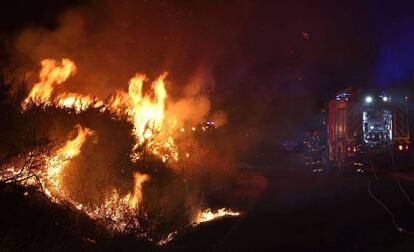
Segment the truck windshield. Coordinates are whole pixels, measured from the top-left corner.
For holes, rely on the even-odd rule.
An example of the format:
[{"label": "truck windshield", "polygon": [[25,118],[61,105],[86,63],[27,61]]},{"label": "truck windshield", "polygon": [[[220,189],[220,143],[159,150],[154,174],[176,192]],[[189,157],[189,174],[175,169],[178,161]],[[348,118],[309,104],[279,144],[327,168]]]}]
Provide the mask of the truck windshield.
[{"label": "truck windshield", "polygon": [[391,122],[391,114],[390,110],[382,109],[371,109],[373,110],[363,111],[363,123],[364,141],[367,143],[389,143],[392,139]]}]

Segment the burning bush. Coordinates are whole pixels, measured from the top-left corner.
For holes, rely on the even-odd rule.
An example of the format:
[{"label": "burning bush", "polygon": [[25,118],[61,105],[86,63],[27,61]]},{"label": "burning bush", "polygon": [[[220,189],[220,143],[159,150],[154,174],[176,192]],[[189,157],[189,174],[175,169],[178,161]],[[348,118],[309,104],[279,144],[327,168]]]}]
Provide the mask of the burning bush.
[{"label": "burning bush", "polygon": [[[42,61],[42,68],[39,74],[39,82],[35,84],[21,105],[22,113],[17,110],[19,123],[26,125],[16,134],[21,134],[26,144],[26,150],[15,155],[8,155],[3,162],[0,178],[4,183],[14,183],[36,187],[56,203],[69,203],[104,225],[110,231],[126,233],[153,241],[164,243],[178,229],[204,220],[198,211],[203,204],[203,195],[208,195],[212,190],[210,184],[217,184],[218,177],[225,181],[228,177],[222,175],[229,171],[219,167],[230,167],[221,156],[211,154],[196,135],[210,130],[201,124],[188,126],[183,122],[178,122],[172,113],[164,113],[167,109],[166,99],[167,95],[164,83],[167,73],[163,74],[152,83],[151,88],[152,93],[143,93],[143,86],[148,78],[142,74],[136,74],[129,82],[128,92],[118,90],[103,100],[89,94],[85,95],[54,90],[76,72],[76,65],[69,58],[58,61],[47,59]],[[221,216],[227,213],[223,210],[216,215]],[[205,167],[214,165],[214,170]],[[209,215],[216,216],[209,210]]]}]

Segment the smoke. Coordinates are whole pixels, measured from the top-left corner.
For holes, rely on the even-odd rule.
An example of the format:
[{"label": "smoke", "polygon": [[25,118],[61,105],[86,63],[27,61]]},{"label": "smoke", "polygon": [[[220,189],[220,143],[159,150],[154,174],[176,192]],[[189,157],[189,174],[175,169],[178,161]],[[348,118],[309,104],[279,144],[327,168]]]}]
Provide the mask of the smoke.
[{"label": "smoke", "polygon": [[11,49],[12,61],[10,68],[18,70],[17,74],[23,74],[30,83],[34,83],[37,77],[36,72],[41,60],[48,58],[60,59],[66,56],[73,56],[77,54],[76,51],[80,49],[84,44],[84,38],[83,34],[84,28],[84,22],[80,14],[73,11],[70,11],[59,19],[59,28],[53,32],[42,27],[29,27],[21,31],[16,37],[14,41],[13,48]]},{"label": "smoke", "polygon": [[208,92],[214,88],[215,84],[215,80],[211,73],[205,68],[199,67],[194,74],[187,85],[184,88],[182,92],[181,98],[175,101],[170,102],[167,114],[168,113],[174,115],[175,117],[181,124],[180,126],[187,125],[195,125],[199,123],[205,122],[210,111],[211,107],[211,103],[208,96]]},{"label": "smoke", "polygon": [[[65,58],[74,60],[78,72],[55,90],[57,94],[64,92],[73,92],[90,95],[103,99],[120,89],[127,91],[128,80],[138,72],[145,73],[151,81],[165,71],[169,72],[166,82],[167,93],[166,114],[168,119],[171,114],[177,121],[179,127],[192,127],[204,124],[207,119],[216,120],[216,126],[223,126],[227,121],[227,114],[215,105],[211,98],[218,84],[216,78],[216,63],[222,56],[224,44],[229,43],[238,31],[232,31],[218,39],[216,28],[219,24],[224,27],[236,21],[211,6],[198,6],[199,10],[209,8],[217,20],[209,16],[194,16],[195,9],[164,3],[142,3],[120,4],[116,1],[108,1],[100,8],[90,5],[66,11],[59,17],[57,28],[52,30],[41,27],[26,27],[16,35],[9,51],[11,62],[9,68],[14,75],[23,76],[30,86],[38,81],[39,63],[46,58],[58,59]],[[130,176],[135,167],[127,161],[131,140],[128,136],[131,130],[123,123],[109,122],[92,113],[68,118],[63,111],[60,118],[39,119],[39,131],[46,132],[48,138],[62,139],[75,122],[96,131],[95,143],[89,141],[85,146],[84,155],[75,160],[71,168],[72,174],[65,179],[72,193],[83,202],[100,201],[99,197],[108,190],[109,185],[116,187],[126,188],[124,181],[131,180]],[[176,141],[180,148],[190,153],[191,157],[185,165],[185,169],[194,168],[189,174],[199,191],[206,191],[211,183],[224,185],[234,167],[233,151],[229,144],[218,144],[225,139],[224,133],[217,137],[210,133],[200,140],[193,136],[186,137],[182,142]],[[186,10],[181,15],[182,24],[174,23],[176,16],[169,16],[170,11]],[[155,178],[147,185],[166,185],[174,182],[160,181]],[[144,92],[150,91],[150,81],[144,82]],[[206,24],[202,29],[203,36],[200,36],[198,27],[202,23]],[[159,13],[163,14],[161,18],[154,17]],[[187,197],[198,198],[193,193]],[[155,172],[143,169],[143,173]],[[188,199],[193,203],[198,200]]]},{"label": "smoke", "polygon": [[[60,15],[56,28],[52,30],[40,27],[26,27],[16,35],[9,51],[11,62],[9,71],[24,77],[30,85],[38,81],[39,62],[45,58],[61,59],[68,58],[74,61],[77,67],[77,73],[60,86],[56,92],[73,92],[95,96],[104,99],[119,89],[127,91],[128,80],[138,72],[145,73],[151,81],[165,71],[169,72],[166,82],[167,94],[166,115],[174,115],[180,127],[194,127],[212,118],[219,128],[235,118],[228,115],[229,112],[240,114],[237,108],[241,101],[240,97],[243,93],[237,94],[237,83],[245,73],[249,62],[245,62],[237,43],[243,24],[249,17],[249,5],[242,1],[228,2],[215,4],[205,3],[177,4],[153,1],[133,2],[108,0],[104,2],[88,4],[80,8],[68,10]],[[191,156],[188,167],[203,166],[196,176],[202,180],[199,184],[227,179],[235,165],[234,154],[254,141],[245,137],[244,128],[248,125],[237,121],[230,126],[232,130],[223,128],[219,135],[207,134],[200,143],[191,138],[195,144],[187,147]],[[111,143],[111,147],[100,148],[110,153],[111,148],[116,148],[116,154],[110,154],[103,159],[98,157],[93,161],[92,175],[82,176],[93,181],[104,176],[104,170],[109,169],[113,175],[119,167],[108,165],[118,154],[123,152],[128,143]],[[97,131],[97,136],[100,142],[110,139],[114,128],[106,129],[106,124],[94,119],[90,121],[85,119],[81,124]],[[150,80],[144,84],[144,93],[150,89]],[[228,11],[234,9],[236,2],[239,9],[230,16]],[[86,170],[80,167],[79,175]],[[226,182],[213,182],[221,185]],[[92,182],[88,189],[92,191]],[[183,145],[178,140],[176,145]],[[158,181],[154,179],[150,184]]]},{"label": "smoke", "polygon": [[[138,4],[134,4],[133,9],[139,10],[135,13],[123,5],[119,5],[113,1],[107,1],[101,9],[90,5],[66,11],[58,18],[58,26],[54,31],[40,27],[26,27],[15,37],[13,45],[10,49],[11,63],[8,70],[13,69],[13,77],[22,76],[31,86],[38,81],[37,71],[40,61],[46,58],[59,59],[64,57],[71,59],[76,63],[78,72],[61,86],[58,91],[75,92],[83,94],[88,94],[104,99],[119,89],[126,90],[128,81],[132,77],[138,72],[147,74],[149,79],[153,79],[163,72],[168,70],[168,88],[169,97],[167,107],[168,113],[174,115],[179,123],[183,125],[195,125],[201,123],[210,118],[211,102],[208,95],[215,90],[216,83],[213,73],[214,63],[214,55],[206,56],[205,51],[194,51],[194,46],[190,46],[184,50],[182,42],[190,39],[199,42],[193,34],[192,25],[186,24],[183,29],[188,30],[190,34],[184,34],[177,30],[177,26],[168,24],[170,17],[158,22],[152,19],[146,24],[148,17],[157,10],[152,7]],[[222,124],[227,121],[224,112],[220,111],[213,116]],[[202,43],[204,48],[214,47],[216,43],[208,40]],[[159,6],[161,13],[172,6]],[[195,62],[191,64],[184,64],[190,60]],[[144,88],[149,89],[148,83]]]}]

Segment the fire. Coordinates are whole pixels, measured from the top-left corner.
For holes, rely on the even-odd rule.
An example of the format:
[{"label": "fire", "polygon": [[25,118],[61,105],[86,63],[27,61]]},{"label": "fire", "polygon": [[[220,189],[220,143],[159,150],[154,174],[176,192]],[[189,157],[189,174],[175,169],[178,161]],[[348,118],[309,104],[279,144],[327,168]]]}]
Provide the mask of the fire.
[{"label": "fire", "polygon": [[206,222],[219,218],[226,216],[239,216],[241,212],[237,212],[230,209],[222,208],[215,211],[210,210],[212,209],[207,209],[199,212],[195,218],[193,222],[194,225],[197,225],[201,223]]},{"label": "fire", "polygon": [[77,156],[81,153],[81,148],[88,137],[93,136],[96,132],[76,124],[77,134],[75,138],[67,141],[63,147],[57,150],[53,156],[46,158],[46,174],[41,181],[46,194],[55,202],[60,202],[65,200],[71,203],[78,209],[83,211],[93,219],[102,220],[109,220],[108,229],[123,232],[128,224],[132,221],[135,228],[139,226],[137,218],[138,210],[143,197],[142,192],[142,188],[144,183],[150,180],[150,175],[135,172],[133,173],[134,181],[134,185],[130,193],[123,196],[120,195],[117,190],[113,190],[111,195],[102,204],[93,206],[85,206],[74,199],[67,193],[62,185],[63,172],[65,167],[69,164],[70,160]]},{"label": "fire", "polygon": [[54,87],[63,83],[72,75],[76,73],[76,67],[73,61],[69,59],[65,58],[59,62],[55,60],[49,59],[45,59],[41,61],[42,68],[39,74],[40,81],[34,85],[28,96],[24,101],[22,105],[23,109],[27,108],[28,104],[32,101],[39,104],[42,103],[46,103],[50,102],[51,97]]},{"label": "fire", "polygon": [[[132,134],[136,142],[132,149],[133,152],[131,156],[134,161],[139,159],[140,155],[136,150],[143,145],[155,155],[160,156],[163,161],[171,160],[178,160],[178,155],[172,135],[172,130],[176,123],[167,123],[165,114],[167,93],[165,86],[165,80],[167,76],[167,72],[163,73],[152,83],[151,88],[153,94],[144,94],[143,89],[144,83],[148,80],[145,74],[138,73],[128,81],[128,92],[121,90],[117,90],[115,94],[108,101],[104,101],[92,96],[69,92],[65,92],[58,94],[54,94],[54,88],[67,80],[70,76],[75,74],[77,69],[75,63],[68,59],[63,59],[59,62],[51,59],[46,59],[41,62],[41,69],[39,75],[40,81],[34,85],[28,96],[22,103],[22,108],[26,110],[31,102],[37,105],[50,106],[54,106],[64,108],[72,108],[79,113],[91,107],[97,108],[101,107],[101,112],[108,110],[116,116],[126,116],[129,122],[133,124],[133,129]],[[176,122],[171,119],[167,122]]]},{"label": "fire", "polygon": [[[49,154],[34,155],[31,151],[28,155],[29,157],[22,169],[15,166],[17,165],[12,165],[0,174],[0,181],[8,181],[11,177],[27,178],[22,180],[28,185],[35,185],[40,184],[40,189],[44,191],[46,195],[50,197],[52,201],[59,202],[66,199],[67,194],[62,186],[62,180],[64,176],[64,171],[73,158],[77,157],[81,152],[81,148],[88,137],[93,136],[95,132],[90,129],[77,125],[75,127],[76,131],[76,135],[73,139],[69,139],[62,147]],[[30,169],[27,167],[34,166]]]},{"label": "fire", "polygon": [[[149,95],[144,95],[142,89],[147,77],[143,74],[137,73],[129,82],[128,93],[118,90],[116,94],[109,103],[109,110],[118,114],[126,114],[131,122],[134,126],[132,133],[136,141],[136,143],[132,150],[136,150],[141,145],[146,144],[146,147],[151,150],[153,154],[159,155],[164,161],[171,157],[177,159],[176,151],[174,145],[172,137],[164,134],[169,131],[163,129],[172,125],[167,125],[165,115],[165,103],[167,96],[167,92],[165,88],[165,79],[167,75],[166,72],[161,75],[153,82],[151,87],[154,94],[154,98]],[[133,159],[139,159],[139,154],[135,153]]]},{"label": "fire", "polygon": [[134,172],[134,186],[131,193],[129,193],[124,196],[120,196],[117,190],[113,190],[111,195],[107,198],[104,203],[94,208],[89,208],[79,204],[75,204],[78,209],[82,210],[92,218],[99,220],[106,220],[108,229],[113,231],[122,232],[131,224],[134,229],[140,226],[138,219],[138,215],[140,211],[139,207],[143,198],[142,189],[144,183],[150,180],[150,175],[142,174],[138,172]]},{"label": "fire", "polygon": [[[28,180],[20,180],[26,185],[40,185],[39,190],[43,191],[53,202],[60,203],[65,201],[70,203],[78,209],[83,211],[90,217],[97,220],[109,220],[108,229],[121,232],[129,225],[133,225],[133,227],[139,227],[138,217],[139,211],[139,207],[143,198],[142,190],[144,183],[150,180],[150,175],[137,172],[133,172],[134,184],[131,192],[123,196],[116,190],[114,189],[110,195],[106,198],[102,204],[86,206],[72,198],[64,186],[63,181],[65,174],[65,170],[72,159],[81,154],[81,149],[87,139],[96,134],[91,129],[76,125],[76,135],[73,139],[69,139],[62,147],[54,151],[49,155],[42,155],[38,156],[39,160],[33,161],[40,166],[35,170],[22,170],[15,166],[11,166],[0,173],[0,181],[7,181],[9,177],[17,176],[28,177]],[[30,176],[31,171],[35,176]]]},{"label": "fire", "polygon": [[[118,90],[106,100],[101,100],[89,94],[82,94],[70,92],[58,92],[54,89],[63,83],[71,76],[75,74],[77,69],[75,63],[69,59],[58,61],[51,59],[44,59],[41,63],[41,69],[39,73],[39,82],[35,84],[22,104],[23,110],[27,110],[32,105],[74,109],[77,114],[94,107],[99,112],[110,112],[113,119],[118,120],[126,119],[132,126],[131,135],[135,141],[131,149],[131,160],[135,161],[141,158],[144,149],[157,156],[163,161],[178,160],[178,153],[173,136],[177,132],[185,133],[185,129],[176,127],[183,124],[178,123],[174,116],[166,114],[168,94],[165,83],[167,72],[162,74],[152,82],[148,93],[144,91],[144,85],[149,81],[145,74],[137,73],[129,80],[127,91]],[[91,129],[77,125],[75,127],[76,135],[68,140],[59,148],[49,153],[38,156],[39,162],[33,170],[23,172],[29,179],[25,181],[23,185],[40,185],[39,188],[55,203],[68,202],[95,220],[103,220],[109,230],[120,232],[131,229],[139,229],[142,215],[143,189],[144,184],[152,179],[149,175],[137,172],[133,173],[133,187],[129,193],[121,194],[118,190],[114,189],[99,202],[89,205],[85,205],[73,198],[65,187],[64,182],[65,174],[69,174],[70,162],[81,154],[82,147],[88,139],[97,133]],[[225,216],[237,216],[241,213],[228,209],[222,208],[215,211],[208,209],[199,212],[190,225],[196,225]],[[16,165],[5,169],[5,173],[0,173],[0,180],[6,180],[13,176],[19,176],[23,173]],[[177,232],[172,232],[158,244],[164,244],[171,240]],[[201,131],[199,127],[192,126],[188,132]],[[185,157],[190,159],[190,154],[186,151]]]},{"label": "fire", "polygon": [[[45,179],[45,183],[44,187],[50,195],[50,189],[61,190],[62,173],[64,169],[73,158],[77,156],[81,153],[81,148],[84,143],[88,137],[93,135],[95,133],[93,131],[87,128],[83,128],[81,125],[76,125],[77,134],[75,138],[67,141],[63,147],[57,150],[53,156],[46,158],[46,163],[47,167]],[[55,188],[49,188],[51,184]]]},{"label": "fire", "polygon": [[[150,176],[136,172],[133,173],[134,181],[134,185],[131,192],[121,197],[116,190],[113,191],[110,197],[108,197],[102,205],[93,207],[86,207],[72,199],[65,191],[62,185],[63,170],[72,159],[81,153],[81,148],[88,137],[94,135],[94,131],[76,124],[77,136],[73,139],[67,141],[63,147],[56,151],[56,153],[51,157],[46,159],[47,161],[47,174],[44,178],[43,187],[46,191],[46,194],[55,201],[57,201],[61,198],[70,202],[77,208],[83,211],[93,218],[96,219],[111,218],[113,225],[111,229],[122,230],[126,221],[129,217],[134,215],[134,210],[138,209],[143,197],[142,194],[142,187],[144,183],[150,180]],[[51,193],[52,189],[55,194]]]},{"label": "fire", "polygon": [[128,199],[129,207],[132,209],[136,209],[140,204],[142,200],[142,185],[150,179],[150,176],[145,174],[142,174],[138,172],[134,172],[133,177],[134,175],[134,182],[133,195],[131,199],[128,195]]},{"label": "fire", "polygon": [[94,107],[98,107],[103,105],[103,102],[95,99],[90,95],[83,95],[75,93],[63,93],[61,94],[56,96],[56,99],[55,97],[57,107],[66,108],[73,108],[75,109],[77,113],[79,113],[85,110],[89,107],[94,103]]},{"label": "fire", "polygon": [[163,73],[152,85],[154,91],[155,99],[153,100],[148,96],[142,96],[142,84],[145,79],[145,75],[138,74],[129,81],[129,97],[132,99],[131,114],[133,118],[134,130],[134,134],[137,139],[137,143],[141,144],[153,136],[156,132],[160,133],[164,117],[165,100],[167,96],[164,83],[167,73]]},{"label": "fire", "polygon": [[[191,224],[192,226],[196,226],[202,223],[210,221],[226,216],[240,216],[241,214],[240,212],[234,211],[230,209],[222,208],[215,211],[210,210],[212,209],[199,210],[199,211]],[[175,231],[168,234],[162,239],[157,242],[157,244],[162,246],[168,243],[174,239],[179,232]]]},{"label": "fire", "polygon": [[80,149],[84,143],[87,137],[93,135],[93,131],[87,128],[84,128],[78,124],[74,127],[77,129],[77,135],[73,140],[69,140],[62,148],[57,151],[57,156],[61,156],[65,159],[70,159],[80,154]]}]

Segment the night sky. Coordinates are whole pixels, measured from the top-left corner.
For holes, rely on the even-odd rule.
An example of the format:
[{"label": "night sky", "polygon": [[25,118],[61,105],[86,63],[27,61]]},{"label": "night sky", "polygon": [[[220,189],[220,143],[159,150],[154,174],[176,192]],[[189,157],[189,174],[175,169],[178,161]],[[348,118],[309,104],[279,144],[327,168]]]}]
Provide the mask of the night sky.
[{"label": "night sky", "polygon": [[[409,88],[414,77],[414,1],[408,1],[276,1],[79,1],[68,1],[2,1],[0,11],[1,67],[9,73],[23,65],[34,64],[45,50],[37,50],[38,44],[20,47],[15,44],[21,34],[30,27],[41,29],[43,33],[52,33],[62,28],[62,16],[79,16],[83,23],[82,35],[75,33],[73,42],[46,41],[63,45],[48,51],[46,56],[71,56],[86,69],[91,65],[102,65],[100,70],[90,69],[91,75],[88,81],[93,80],[103,72],[114,72],[105,80],[98,83],[112,82],[118,79],[125,83],[131,72],[138,70],[154,75],[165,70],[170,71],[170,77],[174,83],[186,83],[196,72],[207,72],[211,79],[206,85],[206,91],[210,96],[214,107],[228,112],[230,124],[243,125],[240,133],[253,128],[277,135],[274,129],[289,128],[287,135],[292,134],[312,123],[313,116],[337,90],[348,86],[389,88],[398,87]],[[94,86],[98,90],[105,90],[105,84]],[[70,17],[65,25],[75,23]]]}]

